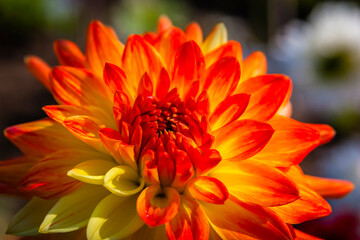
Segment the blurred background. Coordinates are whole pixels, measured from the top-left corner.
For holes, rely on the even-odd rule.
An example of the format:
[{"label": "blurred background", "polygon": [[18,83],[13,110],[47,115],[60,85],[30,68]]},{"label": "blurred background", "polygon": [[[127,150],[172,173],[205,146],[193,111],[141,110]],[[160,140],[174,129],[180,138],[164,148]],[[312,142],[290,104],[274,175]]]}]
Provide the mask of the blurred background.
[{"label": "blurred background", "polygon": [[[316,149],[303,161],[302,166],[306,173],[324,177],[349,179],[359,186],[360,180],[360,1],[278,0],[258,1],[250,0],[115,0],[0,0],[0,129],[16,124],[39,119],[46,116],[40,108],[55,102],[45,88],[28,73],[23,63],[23,58],[28,54],[38,55],[51,65],[56,65],[57,61],[52,48],[52,42],[57,39],[70,39],[84,49],[86,29],[91,19],[98,19],[105,23],[114,27],[121,41],[125,42],[129,33],[140,33],[155,29],[156,21],[160,14],[166,14],[171,18],[174,24],[183,28],[191,21],[199,22],[205,34],[209,33],[213,25],[221,21],[228,27],[229,39],[237,40],[242,44],[245,56],[256,50],[264,51],[268,58],[268,73],[284,73],[292,78],[294,85],[292,98],[293,110],[293,117],[299,121],[330,124],[338,131],[335,139],[330,143]],[[353,192],[343,199],[332,201],[333,213],[328,217],[299,225],[299,229],[325,239],[360,239],[360,192],[358,186]],[[0,196],[0,239],[14,239],[4,234],[9,219],[22,203],[15,198]],[[19,151],[3,137],[0,137],[0,146],[1,160],[19,155]]]}]

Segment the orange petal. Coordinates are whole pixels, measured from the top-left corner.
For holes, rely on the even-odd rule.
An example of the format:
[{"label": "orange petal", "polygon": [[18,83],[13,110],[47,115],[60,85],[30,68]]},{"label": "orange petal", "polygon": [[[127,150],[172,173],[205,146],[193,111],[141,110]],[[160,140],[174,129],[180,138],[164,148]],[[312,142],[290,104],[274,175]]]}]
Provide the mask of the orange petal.
[{"label": "orange petal", "polygon": [[200,26],[197,22],[193,22],[189,24],[188,24],[185,29],[185,32],[189,39],[194,41],[199,45],[201,45],[203,40],[203,35],[202,30]]},{"label": "orange petal", "polygon": [[228,97],[217,106],[214,111],[211,115],[209,121],[211,125],[211,129],[214,131],[219,128],[223,127],[223,126],[236,120],[241,116],[246,109],[247,106],[249,102],[250,96],[246,94],[236,94]]},{"label": "orange petal", "polygon": [[21,156],[16,158],[10,159],[4,161],[0,161],[0,183],[6,184],[10,186],[15,187],[23,175],[33,166],[39,161],[37,160],[31,159],[25,156]]},{"label": "orange petal", "polygon": [[211,177],[203,176],[198,177],[194,178],[188,183],[186,191],[194,198],[198,200],[203,201],[214,204],[224,204],[224,203],[227,199],[229,195],[228,191],[226,187],[222,182],[215,178]]},{"label": "orange petal", "polygon": [[158,151],[158,157],[157,162],[159,179],[161,183],[162,186],[170,186],[173,181],[175,177],[175,164],[167,152],[163,151]]},{"label": "orange petal", "polygon": [[65,65],[75,67],[81,68],[85,68],[87,63],[86,62],[86,58],[76,44],[71,41],[65,40],[59,40],[54,42],[54,50],[57,56],[58,60],[61,65]]},{"label": "orange petal", "polygon": [[219,129],[214,132],[215,140],[213,146],[215,148],[219,151],[223,159],[237,160],[235,161],[246,159],[254,155],[264,148],[265,145],[267,144],[274,132],[272,128],[269,124],[253,120],[239,120],[231,123]]},{"label": "orange petal", "polygon": [[[137,93],[137,89],[140,81],[146,71],[149,75],[153,86],[156,87],[158,86],[160,72],[164,65],[163,61],[161,57],[154,47],[149,44],[144,38],[139,35],[130,35],[127,41],[122,58],[122,67],[125,72],[127,77],[127,81],[131,84],[128,90]],[[153,90],[156,92],[156,89]]]},{"label": "orange petal", "polygon": [[352,191],[354,187],[354,184],[349,181],[333,179],[324,178],[306,175],[305,174],[305,178],[310,188],[316,191],[317,193],[326,198],[341,198],[343,197]]},{"label": "orange petal", "polygon": [[86,143],[98,150],[107,153],[107,152],[104,146],[101,141],[98,133],[100,129],[107,127],[98,119],[94,117],[86,116],[73,116],[65,119],[64,122],[65,127],[75,136]]},{"label": "orange petal", "polygon": [[320,135],[320,144],[324,144],[330,142],[334,137],[336,133],[334,129],[330,126],[326,124],[305,124],[309,127],[318,131]]},{"label": "orange petal", "polygon": [[103,69],[106,61],[107,62],[120,66],[121,64],[121,59],[124,48],[123,44],[118,40],[113,30],[105,26],[100,22],[96,20],[91,22],[88,28],[87,34],[86,45],[86,57],[89,64],[95,73],[96,76],[101,77],[103,76]]},{"label": "orange petal", "polygon": [[51,91],[50,80],[49,76],[51,71],[51,69],[44,61],[37,57],[32,55],[25,57],[24,62],[28,69],[33,75],[35,77],[50,91]]},{"label": "orange petal", "polygon": [[54,97],[60,104],[83,106],[84,105],[91,105],[98,106],[101,108],[109,108],[112,100],[113,95],[109,93],[104,84],[100,83],[98,79],[95,78],[93,74],[86,70],[72,67],[61,66],[53,68],[51,73],[52,89]]},{"label": "orange petal", "polygon": [[303,232],[296,229],[294,229],[296,236],[296,240],[323,240],[323,239],[313,236]]},{"label": "orange petal", "polygon": [[180,204],[180,197],[178,193],[175,189],[168,187],[162,189],[159,185],[151,185],[143,190],[139,196],[137,200],[137,211],[142,220],[147,224],[152,227],[160,225],[170,221],[175,217],[178,211]]},{"label": "orange petal", "polygon": [[189,179],[191,179],[194,175],[194,169],[191,161],[187,153],[183,151],[179,150],[176,150],[175,154],[175,174],[174,179],[171,185],[173,187],[180,191],[182,191],[186,185]]},{"label": "orange petal", "polygon": [[163,68],[160,73],[158,84],[158,85],[156,88],[156,95],[157,99],[161,100],[165,98],[167,94],[171,84],[169,75],[165,68]]},{"label": "orange petal", "polygon": [[263,52],[257,51],[249,55],[243,62],[242,67],[242,71],[241,82],[245,81],[250,78],[255,77],[259,75],[263,75],[266,74],[267,68],[267,63],[266,58]]},{"label": "orange petal", "polygon": [[187,36],[185,34],[180,28],[174,27],[170,28],[166,31],[159,35],[159,38],[155,45],[155,47],[158,51],[162,57],[167,67],[169,67],[177,48],[181,46],[184,43],[189,40]]},{"label": "orange petal", "polygon": [[160,33],[167,30],[173,26],[171,20],[165,15],[161,15],[158,20],[157,28],[157,32]]},{"label": "orange petal", "polygon": [[236,58],[232,57],[227,57],[219,60],[212,65],[207,69],[206,75],[206,79],[204,82],[203,89],[207,91],[209,97],[210,103],[210,111],[212,112],[215,107],[228,96],[234,91],[238,83],[240,76],[240,66]]},{"label": "orange petal", "polygon": [[286,205],[279,206],[275,207],[270,207],[286,222],[292,224],[297,224],[329,215],[331,212],[331,208],[329,204],[318,194],[310,188],[304,180],[304,176],[302,172],[300,167],[296,166],[292,166],[286,173],[297,185],[300,191],[300,198],[293,202]]},{"label": "orange petal", "polygon": [[263,121],[268,120],[274,116],[278,110],[282,105],[284,101],[287,101],[289,97],[289,93],[292,87],[291,80],[287,77],[283,75],[277,74],[270,74],[252,78],[244,82],[239,85],[235,92],[238,93],[243,93],[250,94],[251,96],[249,104],[245,112],[241,117],[245,119],[253,119]]},{"label": "orange petal", "polygon": [[238,61],[240,64],[242,61],[242,49],[240,43],[231,40],[226,43],[206,54],[205,57],[206,66],[210,66],[214,63],[220,59],[227,57],[235,57]]},{"label": "orange petal", "polygon": [[67,177],[67,172],[79,163],[90,159],[99,158],[101,159],[103,156],[93,151],[67,150],[62,150],[49,155],[40,161],[25,174],[19,183],[19,189],[26,192],[29,192],[37,196],[44,198],[57,198],[65,195],[73,191],[83,184],[72,177]]},{"label": "orange petal", "polygon": [[302,161],[305,156],[316,147],[318,146],[320,137],[318,132],[308,127],[304,124],[293,119],[278,115],[277,115],[268,122],[276,131],[268,143],[261,152],[254,156],[253,159],[262,161],[271,165],[279,167],[287,167],[294,164],[297,164]]},{"label": "orange petal", "polygon": [[243,203],[230,195],[228,200],[224,204],[220,205],[212,204],[204,202],[201,202],[201,206],[207,216],[210,223],[219,236],[223,239],[251,239],[251,237],[258,239],[292,239],[291,234],[287,226],[280,218],[270,211],[257,205]]},{"label": "orange petal", "polygon": [[264,207],[282,205],[292,202],[299,198],[299,191],[295,183],[279,170],[263,163],[252,160],[242,160],[244,161],[231,162],[227,161],[222,162],[208,173],[209,176],[219,179],[227,188],[232,195],[244,202],[257,204]]},{"label": "orange petal", "polygon": [[23,152],[27,156],[31,158],[39,159],[53,152],[60,150],[74,148],[83,148],[87,149],[87,146],[66,131],[64,127],[54,121],[50,119],[43,119],[36,121],[17,125],[7,128],[4,132],[5,136]]},{"label": "orange petal", "polygon": [[138,91],[138,95],[141,95],[145,97],[152,96],[153,94],[153,89],[152,80],[151,80],[149,75],[146,71],[145,73],[141,79],[139,83]]},{"label": "orange petal", "polygon": [[209,224],[207,219],[201,208],[197,202],[190,198],[185,196],[181,196],[181,203],[178,214],[169,222],[165,226],[169,240],[202,240],[209,239]]},{"label": "orange petal", "polygon": [[205,65],[204,58],[200,49],[198,45],[194,41],[190,41],[185,43],[179,47],[175,55],[174,62],[172,69],[172,86],[177,88],[180,96],[184,99],[190,91],[193,81],[200,80],[204,77],[205,69]]}]

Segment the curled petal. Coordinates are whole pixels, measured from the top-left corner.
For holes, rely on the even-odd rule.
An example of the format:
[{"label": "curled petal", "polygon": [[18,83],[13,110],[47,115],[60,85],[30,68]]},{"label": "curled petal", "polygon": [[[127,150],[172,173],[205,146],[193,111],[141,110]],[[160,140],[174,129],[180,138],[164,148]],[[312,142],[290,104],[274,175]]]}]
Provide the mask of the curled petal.
[{"label": "curled petal", "polygon": [[65,65],[75,67],[81,68],[85,68],[86,66],[86,58],[79,48],[78,48],[76,44],[71,41],[65,40],[59,40],[54,42],[54,50],[57,56],[58,60],[61,65]]},{"label": "curled petal", "polygon": [[222,182],[217,179],[212,177],[201,176],[193,179],[189,182],[186,190],[192,197],[198,200],[203,201],[214,204],[223,204],[227,199],[229,195],[228,191],[226,187]]},{"label": "curled petal", "polygon": [[180,204],[180,197],[178,193],[174,188],[168,187],[161,189],[159,185],[151,185],[142,191],[138,198],[137,203],[137,211],[142,220],[147,224],[152,227],[160,225],[170,221],[175,217],[178,211]]},{"label": "curled petal", "polygon": [[[99,135],[101,140],[105,147],[108,151],[120,165],[125,164],[123,156],[121,153],[120,149],[120,145],[124,145],[125,140],[126,142],[126,138],[124,138],[122,134],[115,130],[110,128],[104,128],[99,130]],[[132,160],[128,163],[136,161],[133,159],[131,159],[131,155],[129,151],[125,151],[125,150],[129,150],[129,147],[124,147],[123,150],[128,153],[127,160]],[[133,166],[134,162],[130,165],[136,168],[137,167]]]},{"label": "curled petal", "polygon": [[85,183],[101,185],[104,183],[104,177],[105,175],[111,168],[116,166],[115,162],[104,160],[87,160],[77,165],[73,168],[67,172],[67,175]]},{"label": "curled petal", "polygon": [[343,197],[352,191],[354,187],[354,184],[349,181],[334,179],[330,179],[318,177],[313,176],[305,175],[306,182],[308,183],[309,187],[316,191],[317,193],[326,198],[341,198]]},{"label": "curled petal", "polygon": [[224,204],[217,205],[204,202],[200,204],[206,215],[211,225],[217,233],[222,239],[251,239],[251,237],[258,239],[292,239],[292,237],[288,227],[277,215],[270,211],[257,205],[244,203],[231,196]]},{"label": "curled petal", "polygon": [[125,197],[130,196],[135,194],[143,189],[145,184],[143,179],[139,177],[138,173],[133,169],[127,166],[118,166],[114,167],[107,172],[104,178],[104,186],[110,191],[116,195]]},{"label": "curled petal", "polygon": [[100,186],[95,186],[86,184],[74,192],[61,198],[51,209],[47,214],[44,219],[39,228],[39,233],[52,233],[71,232],[86,226],[89,219],[93,211],[96,206],[108,193],[105,189]]},{"label": "curled petal", "polygon": [[227,42],[228,35],[227,33],[227,29],[224,23],[220,23],[216,25],[215,26],[210,33],[206,38],[203,43],[202,45],[202,49],[204,53],[207,53],[216,48]]},{"label": "curled petal", "polygon": [[194,169],[191,161],[187,153],[183,151],[179,150],[176,150],[175,155],[175,174],[174,179],[171,185],[173,187],[179,190],[180,191],[182,191],[185,186],[190,178],[192,178],[194,174]]},{"label": "curled petal", "polygon": [[50,91],[51,91],[50,79],[49,74],[50,76],[51,69],[44,61],[39,58],[35,56],[30,55],[30,56],[25,57],[24,61],[26,66],[31,73]]},{"label": "curled petal", "polygon": [[153,87],[152,82],[148,73],[146,72],[145,72],[139,83],[138,91],[138,95],[143,95],[145,97],[154,95],[153,94]]},{"label": "curled petal", "polygon": [[90,66],[98,77],[103,77],[103,69],[106,61],[116,65],[121,66],[121,58],[124,48],[123,44],[118,40],[113,30],[109,28],[104,26],[101,22],[95,20],[91,22],[88,28],[87,34],[86,45],[86,57],[88,62]]},{"label": "curled petal", "polygon": [[294,201],[299,198],[299,191],[295,183],[279,170],[274,167],[269,166],[263,163],[252,160],[245,160],[234,162],[225,161],[221,163],[209,172],[208,175],[219,179],[227,188],[232,195],[244,202],[257,204],[265,207],[283,205]]},{"label": "curled petal", "polygon": [[252,78],[240,84],[235,92],[238,93],[245,93],[251,95],[249,105],[244,113],[240,118],[247,119],[253,119],[263,121],[271,119],[277,112],[284,102],[288,102],[292,87],[291,80],[287,77],[283,75],[277,74],[270,74],[268,75],[264,75]]},{"label": "curled petal", "polygon": [[246,159],[256,154],[263,149],[270,139],[274,132],[273,128],[269,124],[257,121],[251,120],[239,120],[231,123],[219,129],[214,132],[215,140],[213,145],[220,153],[223,159],[227,159],[240,160]]},{"label": "curled petal", "polygon": [[144,225],[143,221],[142,221],[137,213],[136,208],[136,199],[137,195],[132,196],[128,197],[122,197],[110,194],[101,201],[96,207],[89,220],[86,231],[87,239],[91,240],[106,239],[123,239],[128,237],[133,234]]}]

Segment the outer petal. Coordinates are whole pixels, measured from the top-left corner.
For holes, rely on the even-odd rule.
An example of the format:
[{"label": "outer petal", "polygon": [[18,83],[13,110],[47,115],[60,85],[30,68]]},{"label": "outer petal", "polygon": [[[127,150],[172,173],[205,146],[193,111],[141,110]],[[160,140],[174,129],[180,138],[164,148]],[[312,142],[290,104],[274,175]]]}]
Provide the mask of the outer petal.
[{"label": "outer petal", "polygon": [[214,111],[211,115],[209,119],[211,125],[211,129],[214,131],[219,128],[236,120],[241,116],[246,109],[247,106],[249,102],[250,96],[246,94],[236,94],[228,97],[217,106]]},{"label": "outer petal", "polygon": [[50,80],[49,76],[51,71],[51,69],[44,61],[39,58],[35,56],[30,55],[30,56],[25,57],[24,62],[28,69],[49,91],[51,91]]},{"label": "outer petal", "polygon": [[180,208],[178,213],[170,222],[166,223],[165,227],[167,232],[168,238],[171,240],[202,240],[209,239],[209,224],[207,219],[204,213],[198,203],[192,199],[182,195]]},{"label": "outer petal", "polygon": [[107,153],[107,152],[104,146],[101,141],[98,133],[100,129],[107,127],[98,119],[94,117],[86,116],[73,116],[65,119],[64,122],[65,127],[75,136],[81,140],[88,144],[94,148],[105,153]]},{"label": "outer petal", "polygon": [[313,176],[305,175],[306,182],[308,183],[309,187],[310,187],[317,192],[317,193],[326,198],[341,198],[343,197],[353,190],[354,186],[354,184],[349,181],[333,179],[330,179],[318,177]]},{"label": "outer petal", "polygon": [[147,224],[152,227],[160,225],[165,223],[169,221],[175,217],[178,211],[180,204],[180,197],[177,191],[173,188],[167,187],[162,190],[159,185],[149,185],[139,196],[137,202],[137,211],[142,220]]},{"label": "outer petal", "polygon": [[215,140],[213,146],[215,148],[219,151],[223,159],[236,160],[242,160],[250,157],[254,155],[264,148],[264,147],[270,139],[274,132],[271,126],[266,123],[261,122],[252,120],[239,120],[231,123],[219,129],[214,132]]},{"label": "outer petal", "polygon": [[54,50],[57,56],[58,60],[61,65],[65,65],[70,66],[81,68],[85,68],[87,63],[86,62],[86,58],[79,48],[78,48],[76,44],[71,41],[65,40],[59,40],[54,42]]},{"label": "outer petal", "polygon": [[206,38],[203,43],[202,45],[202,49],[204,53],[207,53],[216,48],[227,42],[228,38],[227,30],[226,26],[222,23],[220,23],[216,25],[215,26],[210,33]]},{"label": "outer petal", "polygon": [[144,223],[142,221],[139,217],[136,210],[136,199],[137,195],[129,197],[123,197],[117,196],[110,194],[99,203],[96,207],[89,221],[87,228],[87,237],[89,240],[108,239],[122,239],[127,237],[131,235],[143,226]]},{"label": "outer petal", "polygon": [[80,162],[95,158],[100,158],[104,157],[95,151],[63,150],[64,151],[59,151],[49,155],[29,170],[19,183],[19,188],[23,191],[30,192],[35,195],[44,198],[53,198],[65,195],[79,187],[82,183],[72,178],[67,176],[67,172]]},{"label": "outer petal", "polygon": [[[40,198],[34,197],[31,201],[26,204],[13,218],[10,223],[6,232],[7,234],[11,234],[21,236],[31,236],[40,234],[38,233],[39,226],[50,209],[53,207],[57,200],[45,200]],[[34,209],[36,209],[36,214],[34,214]]]},{"label": "outer petal", "polygon": [[205,58],[206,66],[210,66],[217,61],[225,57],[235,57],[238,61],[240,64],[242,61],[242,49],[240,43],[231,40],[210,52],[205,55]]},{"label": "outer petal", "polygon": [[88,28],[86,43],[86,57],[88,62],[90,66],[98,77],[102,77],[104,68],[105,62],[109,62],[116,65],[121,66],[121,58],[123,51],[124,47],[122,43],[118,40],[113,30],[109,28],[104,26],[101,22],[97,21],[92,21]]},{"label": "outer petal", "polygon": [[329,142],[332,140],[336,133],[334,129],[330,126],[325,124],[305,124],[308,126],[313,129],[317,130],[319,132],[320,136],[320,144],[324,144]]},{"label": "outer petal", "polygon": [[172,86],[177,88],[180,96],[184,99],[191,90],[192,85],[194,81],[201,80],[204,76],[205,70],[205,66],[204,57],[198,45],[194,41],[190,41],[185,43],[179,47],[175,55],[174,60],[174,64],[172,68]]},{"label": "outer petal", "polygon": [[319,145],[320,137],[318,132],[308,127],[304,124],[295,120],[282,116],[278,115],[268,122],[276,131],[268,143],[261,152],[251,158],[253,159],[263,161],[271,165],[282,167],[286,167],[301,162],[306,155],[316,147]]},{"label": "outer petal", "polygon": [[80,141],[67,132],[61,125],[50,119],[43,119],[36,121],[17,125],[7,128],[4,132],[5,136],[23,152],[27,156],[31,158],[39,159],[51,153],[59,150],[73,148],[84,149],[88,149],[88,147]]},{"label": "outer petal", "polygon": [[62,66],[53,68],[51,75],[51,84],[54,97],[60,104],[73,105],[79,106],[88,105],[98,106],[106,109],[111,107],[112,96],[109,92],[109,90],[105,88],[105,84],[101,82],[90,72],[84,69]]},{"label": "outer petal", "polygon": [[216,62],[207,69],[206,78],[205,83],[204,81],[203,89],[207,91],[209,97],[210,103],[210,110],[212,113],[216,106],[221,102],[234,91],[238,83],[240,76],[240,66],[236,58],[232,57],[227,57],[222,59],[221,59]]},{"label": "outer petal", "polygon": [[202,30],[199,24],[195,22],[191,22],[193,23],[188,24],[185,30],[185,32],[189,39],[194,41],[198,44],[201,45],[203,40],[203,35]]},{"label": "outer petal", "polygon": [[291,82],[289,78],[283,75],[275,74],[269,74],[256,77],[249,79],[239,85],[235,92],[238,93],[243,93],[250,94],[251,96],[249,104],[245,112],[241,117],[245,119],[253,119],[262,121],[271,119],[276,113],[283,103],[283,102],[287,102],[292,88]]},{"label": "outer petal", "polygon": [[157,83],[159,78],[160,72],[164,65],[163,61],[161,57],[154,47],[149,44],[144,38],[138,35],[131,35],[128,39],[125,48],[124,53],[122,57],[122,67],[126,74],[128,82],[132,84],[129,90],[131,92],[137,93],[137,89],[140,81],[145,72],[149,73],[150,79],[154,82],[151,84],[155,87],[154,91],[156,92]]},{"label": "outer petal", "polygon": [[211,225],[222,239],[243,239],[242,236],[245,235],[259,239],[292,239],[291,234],[286,224],[272,212],[257,205],[247,204],[240,201],[235,198],[230,196],[230,198],[222,205],[217,205],[201,202],[201,206],[208,218]]},{"label": "outer petal", "polygon": [[260,52],[261,51],[256,51],[249,55],[243,62],[242,67],[242,71],[241,82],[245,81],[250,78],[255,77],[259,75],[263,75],[266,74],[267,68],[267,62],[264,53]]},{"label": "outer petal", "polygon": [[171,20],[165,15],[161,15],[158,20],[157,28],[157,32],[160,33],[165,31],[173,27]]},{"label": "outer petal", "polygon": [[329,204],[318,194],[309,187],[306,182],[300,167],[296,166],[292,166],[288,172],[286,173],[292,180],[296,182],[299,188],[300,192],[300,198],[293,202],[286,205],[274,207],[270,208],[273,210],[286,222],[292,224],[296,224],[326,216],[331,213],[331,208]]},{"label": "outer petal", "polygon": [[251,160],[245,160],[243,161],[231,162],[227,161],[222,162],[208,173],[209,176],[219,179],[227,188],[231,194],[240,200],[247,203],[252,203],[267,207],[270,206],[274,206],[286,204],[294,201],[299,198],[299,191],[295,183],[288,178],[285,174],[275,168],[259,162]]},{"label": "outer petal", "polygon": [[18,182],[25,173],[33,166],[39,161],[37,160],[31,159],[27,157],[23,156],[22,156],[20,157],[19,157],[3,161],[0,161],[0,183],[6,184],[15,188]]},{"label": "outer petal", "polygon": [[45,218],[41,224],[39,230],[40,233],[52,233],[71,232],[79,229],[85,227],[93,211],[96,206],[108,193],[102,186],[97,186],[86,184],[74,192],[61,198],[47,214]]},{"label": "outer petal", "polygon": [[203,176],[199,176],[189,181],[186,191],[190,194],[191,197],[198,200],[203,201],[214,204],[224,204],[224,203],[227,199],[229,195],[228,191],[226,187],[222,182],[215,178],[211,177]]}]

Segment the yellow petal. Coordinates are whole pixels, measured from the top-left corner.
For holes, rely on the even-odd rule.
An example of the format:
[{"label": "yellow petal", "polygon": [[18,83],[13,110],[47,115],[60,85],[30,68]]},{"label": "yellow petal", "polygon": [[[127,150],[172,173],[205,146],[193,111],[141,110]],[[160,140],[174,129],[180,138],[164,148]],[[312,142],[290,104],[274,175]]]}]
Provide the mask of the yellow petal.
[{"label": "yellow petal", "polygon": [[112,168],[116,166],[114,162],[106,160],[88,160],[77,165],[67,173],[67,175],[85,183],[101,185],[104,183],[104,177],[106,173],[107,172]]},{"label": "yellow petal", "polygon": [[136,200],[139,195],[134,195],[130,197],[120,197],[113,194],[110,194],[99,203],[90,218],[87,229],[87,238],[90,240],[117,239],[122,239],[127,237],[131,235],[143,226],[143,222],[140,218],[137,213],[136,206]]},{"label": "yellow petal", "polygon": [[48,213],[45,218],[40,227],[39,232],[44,233],[52,233],[71,232],[86,226],[87,222],[96,206],[108,193],[106,189],[101,186],[97,186],[86,184],[74,192],[64,197],[62,197]]},{"label": "yellow petal", "polygon": [[204,53],[205,54],[218,47],[227,42],[228,38],[227,29],[224,23],[218,23],[212,30],[205,40],[202,46],[202,50]]},{"label": "yellow petal", "polygon": [[34,197],[20,211],[14,216],[9,225],[6,233],[9,234],[21,236],[31,236],[39,234],[38,230],[41,223],[48,212],[55,204],[57,200],[45,200],[40,198]]},{"label": "yellow petal", "polygon": [[122,165],[124,166],[117,166],[109,170],[106,174],[104,180],[104,186],[110,191],[116,195],[121,196],[129,196],[135,194],[144,188],[144,179],[140,178],[138,174],[135,170],[128,166]]}]

